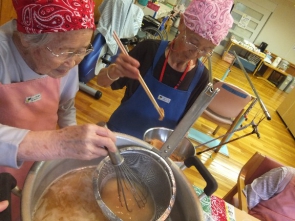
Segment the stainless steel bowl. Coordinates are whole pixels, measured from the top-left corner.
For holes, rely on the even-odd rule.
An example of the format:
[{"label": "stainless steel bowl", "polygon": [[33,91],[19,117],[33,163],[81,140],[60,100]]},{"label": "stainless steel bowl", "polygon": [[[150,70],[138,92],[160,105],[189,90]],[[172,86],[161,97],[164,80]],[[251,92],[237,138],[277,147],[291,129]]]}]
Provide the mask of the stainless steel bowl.
[{"label": "stainless steel bowl", "polygon": [[[194,156],[195,156],[196,152],[194,147],[190,140],[188,138],[184,137],[173,153],[170,157],[172,160],[177,161],[182,161],[189,157]],[[169,136],[172,134],[173,130],[168,128],[162,127],[155,127],[149,129],[144,133],[143,140],[152,145],[156,142],[154,141],[157,140],[161,142],[161,143],[165,143]],[[161,148],[156,146],[154,146],[159,149]]]}]

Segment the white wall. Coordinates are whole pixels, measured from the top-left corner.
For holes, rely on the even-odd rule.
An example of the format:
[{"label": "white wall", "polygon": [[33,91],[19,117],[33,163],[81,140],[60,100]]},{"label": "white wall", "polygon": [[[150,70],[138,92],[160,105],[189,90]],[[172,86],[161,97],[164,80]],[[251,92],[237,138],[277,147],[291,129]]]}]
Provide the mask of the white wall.
[{"label": "white wall", "polygon": [[[258,36],[254,43],[258,45],[262,42],[266,42],[268,45],[267,50],[285,59],[294,64],[295,64],[295,8],[295,4],[288,0],[272,0],[270,1],[277,4],[277,6],[259,35]],[[259,1],[264,1],[262,0],[256,0]]]},{"label": "white wall", "polygon": [[[261,6],[265,6],[266,9],[273,12],[266,24],[254,42],[256,45],[260,45],[261,42],[266,42],[268,45],[267,50],[273,53],[282,58],[287,60],[295,65],[295,0],[246,0],[251,1]],[[234,0],[234,2],[238,2],[240,0]]]}]

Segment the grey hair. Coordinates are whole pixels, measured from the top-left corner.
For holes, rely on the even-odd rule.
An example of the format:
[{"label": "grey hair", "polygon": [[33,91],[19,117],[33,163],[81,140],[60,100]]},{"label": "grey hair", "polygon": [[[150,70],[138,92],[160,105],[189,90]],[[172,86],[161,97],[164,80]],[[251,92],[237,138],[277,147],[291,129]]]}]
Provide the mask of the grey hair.
[{"label": "grey hair", "polygon": [[16,22],[13,22],[13,28],[16,33],[19,37],[25,41],[30,44],[31,47],[35,47],[44,45],[51,41],[53,38],[53,36],[47,33],[35,34],[27,34],[17,31],[17,29]]},{"label": "grey hair", "polygon": [[41,46],[46,44],[51,41],[53,36],[47,33],[37,34],[29,34],[19,33],[20,37],[25,41],[31,45],[32,47]]}]

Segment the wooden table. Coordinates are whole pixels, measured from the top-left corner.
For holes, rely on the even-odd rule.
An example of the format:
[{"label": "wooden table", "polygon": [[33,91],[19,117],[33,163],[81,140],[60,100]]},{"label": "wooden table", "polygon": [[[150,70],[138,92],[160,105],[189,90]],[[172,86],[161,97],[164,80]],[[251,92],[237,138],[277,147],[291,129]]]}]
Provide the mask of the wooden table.
[{"label": "wooden table", "polygon": [[250,215],[244,211],[241,210],[235,207],[234,206],[235,213],[235,217],[237,221],[258,221],[260,220]]},{"label": "wooden table", "polygon": [[260,60],[258,64],[253,73],[254,76],[255,74],[260,66],[261,66],[264,60],[264,59],[266,56],[264,53],[260,52],[256,52],[251,49],[248,48],[240,44],[236,41],[232,39],[231,38],[229,46],[227,47],[226,52],[228,52],[232,46],[236,46],[243,49],[244,50],[245,50],[259,57],[260,59]]},{"label": "wooden table", "polygon": [[[264,61],[265,62],[263,62],[259,65],[256,67],[259,68],[263,65],[262,64],[268,67],[266,71],[265,72],[262,77],[256,77],[265,81],[274,87],[275,87],[277,86],[268,80],[268,79],[272,73],[274,71],[275,71],[283,75],[287,76],[289,74],[287,73],[283,70],[273,66],[273,65],[268,63]],[[253,75],[255,75],[254,72]]]}]

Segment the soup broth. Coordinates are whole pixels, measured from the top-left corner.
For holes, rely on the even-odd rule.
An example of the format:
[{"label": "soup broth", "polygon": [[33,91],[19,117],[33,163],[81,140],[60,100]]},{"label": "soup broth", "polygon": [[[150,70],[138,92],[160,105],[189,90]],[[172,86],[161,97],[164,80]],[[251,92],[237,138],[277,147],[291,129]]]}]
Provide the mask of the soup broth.
[{"label": "soup broth", "polygon": [[95,167],[86,168],[70,172],[60,178],[48,187],[36,204],[35,211],[33,215],[33,221],[58,221],[56,220],[65,221],[98,221],[107,221],[97,203],[94,195],[92,182],[93,174]]},{"label": "soup broth", "polygon": [[149,144],[150,142],[150,144],[158,149],[161,149],[162,145],[163,147],[164,142],[158,139],[153,139],[151,140],[150,140]]},{"label": "soup broth", "polygon": [[154,213],[155,210],[152,198],[149,195],[147,198],[147,202],[144,207],[140,208],[139,207],[133,197],[132,193],[124,187],[125,192],[124,190],[126,200],[128,204],[128,208],[130,208],[131,212],[128,211],[124,204],[122,205],[119,199],[117,184],[117,180],[114,176],[114,178],[109,179],[103,187],[101,193],[101,197],[103,201],[109,208],[112,211],[119,217],[123,220],[138,221],[148,221],[152,220]]}]

